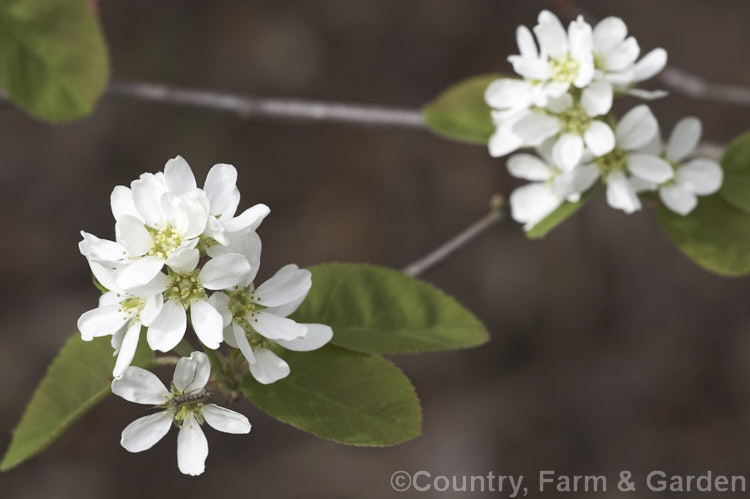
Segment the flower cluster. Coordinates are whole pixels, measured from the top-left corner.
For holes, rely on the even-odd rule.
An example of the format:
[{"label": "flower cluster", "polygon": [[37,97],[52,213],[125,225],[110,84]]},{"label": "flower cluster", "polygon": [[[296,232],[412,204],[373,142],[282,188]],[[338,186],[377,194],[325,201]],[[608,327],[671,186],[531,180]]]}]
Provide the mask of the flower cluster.
[{"label": "flower cluster", "polygon": [[261,244],[256,230],[270,211],[266,205],[258,204],[236,215],[241,195],[236,185],[237,171],[232,165],[218,164],[212,167],[202,188],[198,188],[194,175],[186,161],[179,156],[167,162],[163,172],[143,174],[128,187],[116,186],[111,195],[111,206],[115,221],[115,241],[101,239],[85,232],[79,246],[99,284],[107,290],[100,298],[98,307],[83,314],[77,324],[83,340],[109,335],[117,358],[113,375],[121,376],[134,358],[142,328],[146,330],[147,345],[154,351],[169,352],[183,340],[189,322],[204,348],[217,349],[224,340],[232,347],[239,347],[247,360],[252,373],[260,383],[270,383],[289,375],[289,366],[272,350],[313,350],[322,346],[332,338],[331,327],[317,324],[300,324],[286,317],[301,304],[311,287],[311,272],[289,264],[256,289],[253,284],[260,262]]},{"label": "flower cluster", "polygon": [[490,84],[484,94],[497,129],[488,142],[490,154],[496,158],[527,147],[537,153],[516,153],[507,160],[510,174],[532,182],[513,192],[510,199],[513,218],[530,229],[566,201],[576,202],[600,180],[605,186],[607,201],[614,208],[631,213],[641,208],[638,192],[658,190],[664,204],[678,213],[687,214],[697,205],[697,196],[714,193],[722,183],[722,170],[716,162],[705,159],[684,160],[694,152],[701,135],[700,121],[688,117],[678,123],[667,145],[662,146],[658,122],[647,105],[633,107],[618,121],[611,113],[614,97],[622,95],[651,99],[663,96],[665,92],[640,90],[636,85],[660,72],[666,64],[666,52],[658,47],[639,60],[640,47],[620,18],[605,18],[593,28],[580,17],[572,22],[566,30],[557,17],[549,11],[542,11],[533,32],[524,26],[517,28],[517,41],[520,54],[510,56],[509,60],[521,79],[502,78]]},{"label": "flower cluster", "polygon": [[210,365],[207,355],[201,352],[193,352],[189,358],[182,358],[178,361],[170,391],[165,387],[156,375],[147,370],[132,366],[125,369],[121,375],[112,382],[111,392],[131,402],[155,406],[160,412],[136,419],[124,429],[121,436],[121,445],[129,452],[140,452],[150,448],[163,438],[173,425],[179,428],[177,443],[178,468],[183,474],[198,475],[203,473],[208,452],[208,444],[201,427],[204,422],[218,431],[234,434],[248,434],[252,427],[246,417],[236,412],[205,402],[209,395],[205,388],[210,376]]}]

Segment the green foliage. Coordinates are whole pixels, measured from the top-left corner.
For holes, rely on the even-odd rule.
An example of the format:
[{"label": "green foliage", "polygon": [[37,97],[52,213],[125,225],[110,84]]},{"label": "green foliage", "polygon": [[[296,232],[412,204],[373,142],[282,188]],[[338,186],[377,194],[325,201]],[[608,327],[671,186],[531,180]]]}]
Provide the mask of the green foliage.
[{"label": "green foliage", "polygon": [[725,175],[724,182],[720,191],[721,196],[727,201],[738,208],[750,213],[750,131],[732,142],[725,152],[722,161],[722,165]]},{"label": "green foliage", "polygon": [[750,214],[740,210],[725,200],[722,196],[718,195],[701,198],[696,209],[687,216],[678,215],[662,205],[659,212],[661,224],[671,239],[687,256],[706,269],[725,276],[741,276],[750,273]]},{"label": "green foliage", "polygon": [[34,117],[54,123],[67,121],[82,117],[90,113],[107,84],[109,69],[107,50],[100,26],[89,1],[85,0],[3,0],[0,4],[0,85],[11,100]]},{"label": "green foliage", "polygon": [[414,389],[406,376],[389,361],[377,355],[356,352],[330,345],[312,352],[288,352],[283,356],[290,366],[291,375],[270,385],[261,385],[248,374],[241,385],[245,396],[273,417],[320,437],[343,443],[364,446],[383,446],[394,445],[418,436],[421,432],[421,409]]},{"label": "green foliage", "polygon": [[490,109],[483,98],[486,89],[492,81],[503,78],[501,74],[490,74],[473,77],[462,81],[446,90],[434,100],[425,106],[422,111],[425,123],[430,130],[443,137],[459,141],[486,145],[490,136],[494,133],[495,127],[491,118]]},{"label": "green foliage", "polygon": [[333,343],[339,346],[358,351],[374,353],[409,353],[460,349],[481,345],[489,339],[488,332],[475,316],[452,298],[431,285],[390,269],[360,264],[326,264],[311,268],[313,286],[307,298],[292,318],[300,322],[322,323],[331,326],[334,332]]},{"label": "green foliage", "polygon": [[588,194],[583,195],[579,201],[575,202],[565,202],[554,211],[526,232],[526,236],[530,239],[537,239],[544,238],[549,232],[578,211],[588,200],[591,194],[590,190]]},{"label": "green foliage", "polygon": [[[66,429],[89,409],[110,393],[110,383],[115,362],[109,337],[97,338],[90,342],[85,342],[80,339],[80,335],[77,333],[70,338],[54,360],[40,383],[15,430],[9,447],[0,466],[0,470],[7,470],[14,467],[42,451],[63,433]],[[132,365],[147,367],[153,363],[154,355],[145,345],[141,344]]]}]

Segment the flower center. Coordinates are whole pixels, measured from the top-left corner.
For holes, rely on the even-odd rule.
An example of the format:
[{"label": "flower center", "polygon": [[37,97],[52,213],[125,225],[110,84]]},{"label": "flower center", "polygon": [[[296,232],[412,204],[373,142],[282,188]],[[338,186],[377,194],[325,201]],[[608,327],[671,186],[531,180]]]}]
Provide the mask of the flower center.
[{"label": "flower center", "polygon": [[595,163],[604,179],[613,173],[626,170],[627,166],[627,155],[625,151],[619,147],[615,147],[611,152],[605,155],[595,158]]},{"label": "flower center", "polygon": [[242,327],[249,342],[253,350],[263,348],[267,348],[271,345],[270,341],[265,338],[255,331],[252,325],[256,314],[266,308],[256,302],[256,298],[251,288],[225,292],[229,297],[228,308],[232,315],[234,321]]},{"label": "flower center", "polygon": [[143,308],[145,306],[146,300],[142,298],[131,296],[127,297],[119,302],[120,308],[117,310],[122,313],[124,317],[129,318],[134,318],[138,319]]},{"label": "flower center", "polygon": [[155,256],[166,260],[176,249],[180,247],[183,241],[182,237],[170,224],[166,228],[162,229],[147,228],[151,234],[154,243],[153,247],[149,250],[148,255]]},{"label": "flower center", "polygon": [[585,111],[580,105],[575,105],[565,110],[558,116],[561,124],[561,129],[563,133],[571,133],[577,135],[581,135],[590,127],[591,119]]},{"label": "flower center", "polygon": [[170,273],[170,280],[169,285],[164,294],[165,299],[172,300],[182,304],[186,309],[193,303],[200,300],[205,300],[207,297],[205,290],[199,278],[198,270],[192,272],[174,273]]},{"label": "flower center", "polygon": [[552,80],[557,82],[570,83],[574,81],[577,77],[580,63],[569,55],[567,55],[559,59],[551,59],[550,63],[552,71]]}]

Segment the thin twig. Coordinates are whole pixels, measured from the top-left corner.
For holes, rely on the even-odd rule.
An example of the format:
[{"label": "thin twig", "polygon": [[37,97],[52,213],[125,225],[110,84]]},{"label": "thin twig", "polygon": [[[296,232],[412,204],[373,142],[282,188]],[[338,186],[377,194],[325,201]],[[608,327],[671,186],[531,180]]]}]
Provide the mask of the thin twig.
[{"label": "thin twig", "polygon": [[417,110],[295,99],[251,97],[211,91],[188,89],[153,83],[127,82],[113,81],[108,90],[109,95],[160,103],[200,108],[232,113],[244,119],[260,118],[325,122],[335,122],[420,129],[425,128],[421,113]]},{"label": "thin twig", "polygon": [[740,86],[714,83],[708,81],[700,77],[685,71],[672,67],[665,67],[658,77],[670,90],[688,97],[712,102],[745,106],[750,106],[750,88]]},{"label": "thin twig", "polygon": [[486,215],[458,234],[433,250],[421,258],[413,262],[401,269],[403,273],[413,277],[417,277],[434,268],[487,232],[500,222],[506,219],[505,213],[503,209],[505,205],[503,198],[498,193],[490,199],[490,210]]}]

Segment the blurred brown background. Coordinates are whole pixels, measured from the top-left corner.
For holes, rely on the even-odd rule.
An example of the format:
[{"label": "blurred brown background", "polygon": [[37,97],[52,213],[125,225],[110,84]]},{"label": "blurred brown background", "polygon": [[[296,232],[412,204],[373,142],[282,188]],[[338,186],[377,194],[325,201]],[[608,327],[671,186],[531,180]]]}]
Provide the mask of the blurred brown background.
[{"label": "blurred brown background", "polygon": [[[437,474],[536,473],[540,468],[572,473],[610,473],[612,489],[618,470],[735,473],[750,474],[750,280],[716,278],[686,260],[660,230],[652,208],[631,217],[612,211],[600,198],[542,242],[527,242],[519,226],[507,223],[426,277],[470,307],[489,326],[494,338],[485,347],[469,351],[393,358],[414,381],[424,406],[424,436],[390,449],[355,448],[324,441],[275,421],[247,403],[237,404],[255,426],[249,436],[238,437],[207,430],[210,448],[206,474],[196,480],[177,473],[174,432],[149,452],[131,456],[118,445],[121,428],[142,414],[140,407],[113,398],[92,410],[45,453],[0,477],[2,498],[199,497],[389,497],[391,472],[402,469]],[[243,208],[258,201],[273,209],[260,231],[265,247],[261,278],[289,262],[305,265],[334,260],[368,262],[400,268],[480,217],[492,192],[509,193],[515,183],[485,149],[441,140],[425,132],[337,125],[244,122],[224,114],[105,98],[92,117],[68,126],[46,126],[5,105],[0,111],[0,202],[2,297],[0,304],[0,445],[3,449],[35,385],[83,311],[95,306],[97,295],[77,246],[80,228],[112,238],[113,226],[108,201],[113,185],[126,184],[142,172],[160,170],[167,158],[183,154],[201,180],[214,162],[229,162],[239,167]],[[469,75],[510,69],[504,58],[515,51],[514,30],[518,24],[532,25],[546,1],[475,0],[289,1],[140,1],[103,2],[103,23],[111,49],[114,77],[252,94],[419,107],[450,84]],[[659,45],[669,50],[670,64],[721,82],[750,85],[750,3],[741,1],[655,0],[622,1],[583,1],[594,14],[623,16],[645,52]],[[750,110],[672,97],[652,104],[667,130],[685,113],[703,118],[707,140],[725,143],[750,126]]]}]

